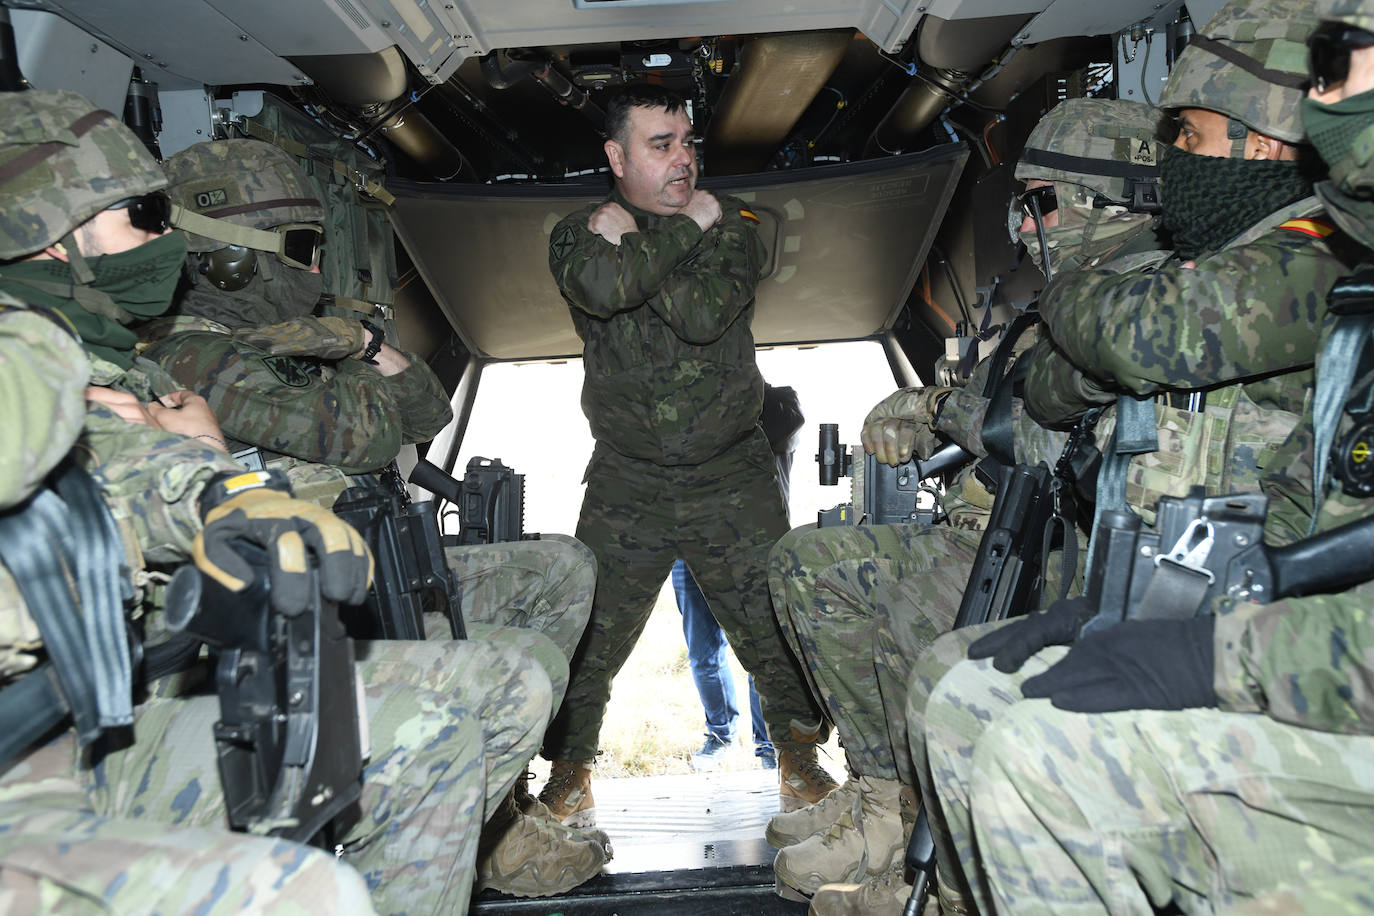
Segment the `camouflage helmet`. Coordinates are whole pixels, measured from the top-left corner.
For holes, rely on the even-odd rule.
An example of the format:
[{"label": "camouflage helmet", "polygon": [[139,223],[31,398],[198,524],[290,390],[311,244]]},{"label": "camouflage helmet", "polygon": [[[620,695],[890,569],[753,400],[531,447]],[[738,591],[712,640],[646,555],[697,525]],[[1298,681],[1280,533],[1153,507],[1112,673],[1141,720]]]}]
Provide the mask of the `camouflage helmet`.
[{"label": "camouflage helmet", "polygon": [[1320,20],[1342,22],[1374,33],[1374,7],[1366,0],[1318,0],[1318,15]]},{"label": "camouflage helmet", "polygon": [[37,252],[61,239],[113,203],[165,188],[167,181],[157,161],[115,114],[96,108],[90,101],[72,91],[29,91],[0,93],[0,219],[0,259],[14,259]]},{"label": "camouflage helmet", "polygon": [[[264,230],[291,223],[323,223],[325,216],[324,209],[308,179],[291,155],[271,144],[254,139],[230,139],[196,144],[168,158],[164,164],[170,183],[169,192],[174,202],[195,213],[254,229]],[[229,243],[200,236],[187,232],[188,246],[192,252],[210,252],[226,247]]]},{"label": "camouflage helmet", "polygon": [[1159,153],[1157,127],[1160,115],[1157,109],[1139,102],[1080,98],[1064,100],[1042,117],[1029,136],[1014,172],[1016,179],[1067,182],[1085,186],[1115,202],[1130,202],[1136,182],[1157,182]]},{"label": "camouflage helmet", "polygon": [[1317,23],[1315,0],[1229,0],[1199,32],[1175,62],[1158,104],[1165,109],[1199,108],[1221,113],[1262,134],[1292,143],[1304,139],[1299,106],[1306,93],[1307,55],[1305,41]]}]

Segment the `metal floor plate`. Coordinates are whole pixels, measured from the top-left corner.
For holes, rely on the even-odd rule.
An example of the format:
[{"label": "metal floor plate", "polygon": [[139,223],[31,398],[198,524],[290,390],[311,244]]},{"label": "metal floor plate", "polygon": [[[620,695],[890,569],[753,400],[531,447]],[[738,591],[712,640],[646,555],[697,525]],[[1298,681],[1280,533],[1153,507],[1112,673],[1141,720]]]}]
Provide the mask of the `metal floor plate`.
[{"label": "metal floor plate", "polygon": [[594,780],[598,826],[609,834],[615,855],[602,874],[561,897],[521,900],[485,891],[474,900],[472,914],[561,914],[567,916],[643,913],[689,916],[696,914],[763,916],[806,913],[806,904],[782,899],[775,894],[772,861],[776,851],[762,838],[767,821],[777,810],[777,771],[754,770],[738,772]]}]

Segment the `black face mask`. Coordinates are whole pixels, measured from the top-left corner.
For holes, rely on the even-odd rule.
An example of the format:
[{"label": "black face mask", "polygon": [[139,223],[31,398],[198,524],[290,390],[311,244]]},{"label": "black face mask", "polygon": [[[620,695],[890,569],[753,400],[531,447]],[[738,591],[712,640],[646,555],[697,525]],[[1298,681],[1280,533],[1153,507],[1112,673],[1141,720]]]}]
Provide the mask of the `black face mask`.
[{"label": "black face mask", "polygon": [[271,280],[265,279],[260,271],[242,289],[230,291],[217,290],[207,281],[202,279],[183,293],[176,310],[181,314],[207,318],[231,328],[265,326],[312,314],[322,292],[323,278],[320,274],[274,264]]},{"label": "black face mask", "polygon": [[1171,232],[1177,253],[1186,260],[1217,250],[1268,215],[1311,194],[1310,182],[1293,161],[1249,160],[1192,154],[1169,146],[1161,162],[1161,182],[1163,186],[1163,224]]}]

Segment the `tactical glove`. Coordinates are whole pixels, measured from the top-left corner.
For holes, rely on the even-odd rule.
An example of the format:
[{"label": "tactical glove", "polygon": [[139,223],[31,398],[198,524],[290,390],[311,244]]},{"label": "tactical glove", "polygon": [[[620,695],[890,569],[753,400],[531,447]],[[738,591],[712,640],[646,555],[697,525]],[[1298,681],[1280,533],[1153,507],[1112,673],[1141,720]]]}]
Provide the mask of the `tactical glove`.
[{"label": "tactical glove", "polygon": [[316,505],[292,498],[284,476],[276,472],[248,472],[215,479],[202,495],[201,506],[205,524],[192,545],[195,566],[231,591],[244,591],[253,581],[252,569],[236,551],[234,543],[241,538],[264,549],[269,557],[268,576],[273,607],[286,614],[299,613],[310,604],[310,551],[319,570],[319,585],[323,597],[344,604],[362,604],[372,579],[373,560],[365,542],[354,529],[331,512]]},{"label": "tactical glove", "polygon": [[923,460],[944,444],[934,431],[935,417],[944,399],[953,389],[947,388],[926,387],[899,389],[875,406],[865,419],[860,439],[864,448],[881,462],[895,466],[913,457]]},{"label": "tactical glove", "polygon": [[983,636],[968,647],[967,656],[971,659],[992,658],[994,667],[999,671],[1009,674],[1018,671],[1027,659],[1047,646],[1069,644],[1076,640],[1083,624],[1093,616],[1093,610],[1086,597],[1079,597],[1055,600],[1044,612],[1034,612]]},{"label": "tactical glove", "polygon": [[1211,615],[1184,619],[1128,620],[1100,632],[1090,633],[1074,644],[1065,657],[1045,672],[1023,682],[1022,693],[1027,698],[1049,698],[1057,709],[1091,713],[1138,709],[1178,710],[1219,705],[1214,688],[1214,619]]},{"label": "tactical glove", "polygon": [[272,325],[238,329],[233,332],[233,337],[273,356],[306,356],[329,360],[362,356],[367,344],[367,333],[359,321],[335,316],[320,317],[306,316]]}]

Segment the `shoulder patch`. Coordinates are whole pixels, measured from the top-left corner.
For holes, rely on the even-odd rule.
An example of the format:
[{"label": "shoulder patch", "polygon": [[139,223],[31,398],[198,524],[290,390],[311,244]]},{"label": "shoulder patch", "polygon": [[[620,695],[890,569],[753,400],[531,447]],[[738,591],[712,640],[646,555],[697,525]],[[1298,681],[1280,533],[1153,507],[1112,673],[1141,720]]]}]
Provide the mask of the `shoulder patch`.
[{"label": "shoulder patch", "polygon": [[1296,231],[1317,238],[1325,239],[1334,233],[1336,229],[1334,225],[1323,220],[1311,218],[1294,218],[1281,224],[1276,228]]},{"label": "shoulder patch", "polygon": [[564,260],[576,245],[576,234],[572,226],[565,224],[556,230],[550,244],[550,250],[554,258],[559,261]]},{"label": "shoulder patch", "polygon": [[287,356],[266,356],[261,360],[283,385],[294,388],[306,388],[312,383],[310,376],[295,357]]},{"label": "shoulder patch", "polygon": [[756,224],[760,222],[758,216],[751,210],[740,208],[738,212],[741,217],[746,220]]}]

